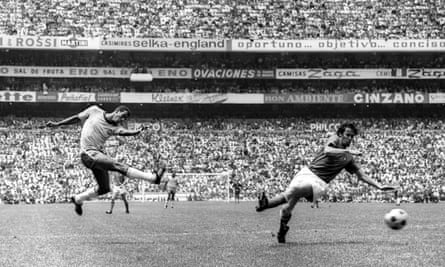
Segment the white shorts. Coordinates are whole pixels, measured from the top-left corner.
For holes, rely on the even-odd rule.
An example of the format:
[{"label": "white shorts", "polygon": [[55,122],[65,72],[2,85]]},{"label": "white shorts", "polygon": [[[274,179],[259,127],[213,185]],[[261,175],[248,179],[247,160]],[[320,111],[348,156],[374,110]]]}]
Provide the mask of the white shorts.
[{"label": "white shorts", "polygon": [[124,187],[126,186],[119,186],[113,185],[112,192],[112,197],[115,198],[116,198],[122,195],[122,194],[126,194],[127,192],[126,188]]},{"label": "white shorts", "polygon": [[322,180],[309,169],[308,167],[304,167],[296,174],[289,185],[284,193],[285,198],[289,201],[293,199],[298,189],[302,187],[311,186],[313,191],[313,201],[317,200],[327,193],[328,184]]}]

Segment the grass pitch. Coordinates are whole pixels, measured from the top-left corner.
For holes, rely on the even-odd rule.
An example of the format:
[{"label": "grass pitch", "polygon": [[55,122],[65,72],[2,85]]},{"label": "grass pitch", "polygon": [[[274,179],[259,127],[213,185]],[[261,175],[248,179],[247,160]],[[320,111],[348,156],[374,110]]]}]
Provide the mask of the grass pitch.
[{"label": "grass pitch", "polygon": [[104,214],[109,207],[109,202],[93,202],[84,204],[84,216],[75,215],[72,204],[38,205],[0,205],[0,266],[280,266],[445,266],[445,204],[402,204],[401,208],[409,213],[408,225],[400,231],[390,230],[383,222],[383,215],[395,206],[391,204],[342,204],[322,203],[320,209],[312,209],[308,203],[299,203],[294,212],[286,244],[278,244],[275,235],[279,221],[279,207],[259,213],[254,212],[255,202],[245,202],[240,204],[220,202],[177,202],[174,208],[163,209],[163,203],[130,203],[130,214],[125,214],[123,204],[117,201],[113,215]]}]

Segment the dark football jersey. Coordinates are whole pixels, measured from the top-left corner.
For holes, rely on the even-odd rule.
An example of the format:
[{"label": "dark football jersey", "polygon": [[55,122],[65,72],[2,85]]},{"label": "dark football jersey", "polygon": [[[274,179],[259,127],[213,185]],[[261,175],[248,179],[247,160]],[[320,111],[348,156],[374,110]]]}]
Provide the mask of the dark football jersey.
[{"label": "dark football jersey", "polygon": [[[343,153],[333,153],[325,152],[323,147],[321,151],[317,154],[310,164],[309,169],[322,180],[328,183],[332,180],[344,169],[350,173],[355,173],[359,168],[355,162],[351,154],[347,152]],[[330,138],[327,145],[335,148],[339,148],[344,149],[340,143],[340,137],[335,136]]]},{"label": "dark football jersey", "polygon": [[240,193],[242,186],[241,184],[236,182],[236,183],[233,184],[233,188],[235,192],[236,193]]}]

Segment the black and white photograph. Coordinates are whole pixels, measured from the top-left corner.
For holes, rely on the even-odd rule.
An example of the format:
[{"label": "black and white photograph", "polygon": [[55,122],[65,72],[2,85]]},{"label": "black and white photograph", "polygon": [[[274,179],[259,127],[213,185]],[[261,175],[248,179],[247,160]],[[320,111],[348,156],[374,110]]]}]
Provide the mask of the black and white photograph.
[{"label": "black and white photograph", "polygon": [[445,265],[445,0],[10,0],[0,0],[0,266],[61,267],[159,266],[214,267],[303,266],[362,267],[393,266],[409,267]]}]

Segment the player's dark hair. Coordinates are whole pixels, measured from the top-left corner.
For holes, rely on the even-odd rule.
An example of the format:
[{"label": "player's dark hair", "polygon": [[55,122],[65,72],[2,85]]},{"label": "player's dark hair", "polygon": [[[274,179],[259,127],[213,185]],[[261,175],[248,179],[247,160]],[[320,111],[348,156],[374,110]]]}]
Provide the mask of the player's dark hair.
[{"label": "player's dark hair", "polygon": [[354,124],[352,123],[345,123],[341,124],[337,130],[337,136],[339,136],[343,134],[345,132],[346,128],[350,128],[353,132],[355,136],[356,135],[358,134],[358,130]]},{"label": "player's dark hair", "polygon": [[127,106],[123,105],[118,105],[120,106],[116,107],[114,111],[116,112],[125,111],[127,112],[128,116],[129,117],[131,113],[130,109]]}]

